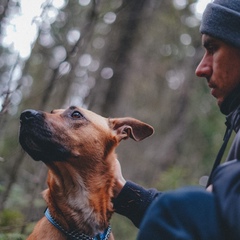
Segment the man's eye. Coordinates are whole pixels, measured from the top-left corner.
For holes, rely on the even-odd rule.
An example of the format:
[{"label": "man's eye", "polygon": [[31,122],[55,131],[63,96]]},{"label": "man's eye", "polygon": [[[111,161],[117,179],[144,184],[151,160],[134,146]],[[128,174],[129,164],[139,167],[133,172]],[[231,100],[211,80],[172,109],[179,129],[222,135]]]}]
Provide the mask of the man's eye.
[{"label": "man's eye", "polygon": [[215,51],[216,50],[212,47],[210,47],[206,50],[208,50],[208,53],[213,54]]},{"label": "man's eye", "polygon": [[71,115],[72,118],[77,119],[81,118],[84,116],[78,111],[74,111]]},{"label": "man's eye", "polygon": [[209,44],[206,49],[208,53],[212,55],[217,51],[218,47],[216,45],[210,44]]}]

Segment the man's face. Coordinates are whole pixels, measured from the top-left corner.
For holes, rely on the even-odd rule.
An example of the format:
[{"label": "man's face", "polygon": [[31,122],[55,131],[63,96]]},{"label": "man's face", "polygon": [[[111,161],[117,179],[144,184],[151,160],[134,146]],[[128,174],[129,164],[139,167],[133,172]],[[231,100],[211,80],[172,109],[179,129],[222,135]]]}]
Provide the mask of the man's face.
[{"label": "man's face", "polygon": [[196,70],[196,75],[199,77],[205,77],[208,83],[209,88],[211,89],[211,93],[217,100],[219,107],[223,101],[228,95],[240,82],[240,49],[231,46],[220,40],[205,34],[203,34],[202,39],[202,43],[205,49],[205,53],[203,57]]}]

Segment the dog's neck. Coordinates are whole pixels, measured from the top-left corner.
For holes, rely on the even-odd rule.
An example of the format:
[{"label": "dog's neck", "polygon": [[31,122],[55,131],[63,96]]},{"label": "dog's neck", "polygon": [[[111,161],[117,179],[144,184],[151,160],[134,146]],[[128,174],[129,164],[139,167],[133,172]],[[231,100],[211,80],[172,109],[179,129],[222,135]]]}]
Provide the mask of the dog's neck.
[{"label": "dog's neck", "polygon": [[[71,231],[71,230],[78,231],[91,236],[94,236],[103,231],[108,227],[113,210],[111,199],[113,195],[112,191],[114,183],[112,164],[114,160],[108,157],[103,164],[99,162],[99,171],[91,171],[87,165],[88,171],[84,171],[83,166],[78,166],[71,164],[71,161],[65,163],[65,167],[62,167],[62,163],[58,162],[47,163],[49,168],[48,181],[49,188],[43,192],[44,198],[52,215],[66,230]],[[95,165],[93,169],[98,169]],[[78,160],[74,159],[75,163]],[[68,215],[63,214],[68,212]],[[115,157],[113,154],[111,158]],[[60,165],[61,163],[61,167],[57,167]]]}]

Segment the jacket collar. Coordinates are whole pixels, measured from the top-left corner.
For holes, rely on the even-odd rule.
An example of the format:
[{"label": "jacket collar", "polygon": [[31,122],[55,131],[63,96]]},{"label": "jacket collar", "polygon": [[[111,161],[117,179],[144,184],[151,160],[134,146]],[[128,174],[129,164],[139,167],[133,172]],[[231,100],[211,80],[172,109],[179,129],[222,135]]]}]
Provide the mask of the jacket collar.
[{"label": "jacket collar", "polygon": [[220,107],[220,111],[225,115],[226,115],[226,123],[227,129],[228,129],[232,128],[236,133],[239,129],[240,121],[240,83],[239,86],[234,89],[226,98],[223,102]]},{"label": "jacket collar", "polygon": [[225,125],[226,123],[227,129],[233,128],[232,129],[236,132],[238,132],[240,127],[240,105],[235,109],[232,112],[226,116],[226,120]]},{"label": "jacket collar", "polygon": [[225,99],[221,105],[220,107],[220,111],[225,115],[228,115],[237,108],[240,104],[240,83],[239,86],[234,89]]},{"label": "jacket collar", "polygon": [[212,184],[212,180],[213,174],[215,170],[219,165],[221,162],[224,153],[233,130],[237,133],[240,127],[240,86],[237,88],[225,99],[220,108],[221,112],[226,115],[226,121],[225,123],[227,128],[224,136],[223,143],[217,155],[211,172],[208,180],[207,187],[211,184]]}]

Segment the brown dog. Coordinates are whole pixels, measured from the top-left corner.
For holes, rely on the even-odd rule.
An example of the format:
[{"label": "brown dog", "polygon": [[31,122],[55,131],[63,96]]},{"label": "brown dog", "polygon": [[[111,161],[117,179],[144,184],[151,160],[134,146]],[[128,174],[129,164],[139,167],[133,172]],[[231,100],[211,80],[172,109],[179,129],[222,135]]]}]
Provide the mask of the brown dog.
[{"label": "brown dog", "polygon": [[20,119],[21,124],[19,140],[24,150],[35,160],[40,160],[44,162],[49,169],[47,182],[49,188],[43,192],[44,199],[46,200],[48,208],[44,216],[36,225],[33,232],[28,239],[35,240],[41,239],[50,240],[75,239],[114,239],[109,226],[109,221],[113,212],[113,207],[111,201],[113,196],[115,159],[116,159],[115,149],[121,140],[129,138],[139,141],[149,136],[154,132],[151,126],[132,118],[119,118],[107,119],[85,109],[79,108],[73,106],[65,110],[55,110],[50,113],[32,110],[27,110],[22,113]]}]

